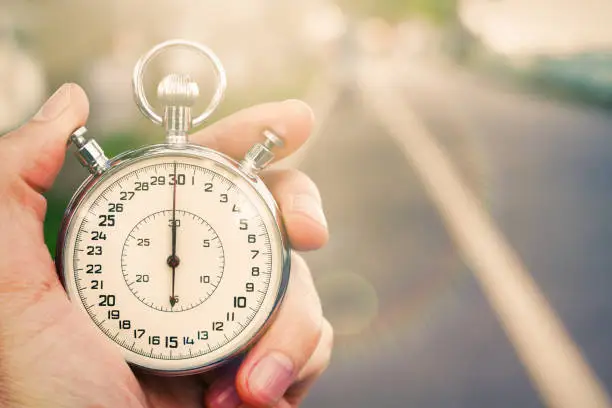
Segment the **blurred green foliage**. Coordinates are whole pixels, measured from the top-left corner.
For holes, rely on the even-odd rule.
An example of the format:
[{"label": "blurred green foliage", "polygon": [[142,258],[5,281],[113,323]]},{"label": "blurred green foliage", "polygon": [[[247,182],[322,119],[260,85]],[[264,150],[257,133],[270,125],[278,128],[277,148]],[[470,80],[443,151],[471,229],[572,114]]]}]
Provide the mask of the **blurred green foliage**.
[{"label": "blurred green foliage", "polygon": [[457,16],[457,0],[339,0],[338,2],[345,10],[354,12],[358,17],[369,16],[381,17],[391,22],[398,22],[414,15],[422,16],[438,24],[444,24],[456,20]]},{"label": "blurred green foliage", "polygon": [[68,203],[69,199],[61,194],[52,191],[45,194],[47,201],[47,211],[44,226],[44,236],[45,242],[51,254],[54,256],[56,252],[56,242],[61,225],[61,223],[64,211]]}]

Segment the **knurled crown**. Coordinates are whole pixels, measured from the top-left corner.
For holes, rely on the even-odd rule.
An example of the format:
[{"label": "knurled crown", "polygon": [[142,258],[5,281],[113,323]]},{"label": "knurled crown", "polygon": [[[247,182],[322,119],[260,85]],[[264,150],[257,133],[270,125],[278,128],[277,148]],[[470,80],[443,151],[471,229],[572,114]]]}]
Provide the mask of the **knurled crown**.
[{"label": "knurled crown", "polygon": [[191,108],[199,94],[199,88],[196,82],[192,80],[190,76],[185,74],[170,74],[161,81],[158,87],[158,97],[164,105],[164,123],[167,135],[166,140],[168,144],[184,145],[187,141],[187,134],[191,127],[192,123]]},{"label": "knurled crown", "polygon": [[164,106],[180,106],[191,107],[195,102],[199,95],[199,88],[197,83],[191,79],[190,75],[184,74],[170,74],[163,78],[161,82],[159,83],[157,91],[158,97]]}]

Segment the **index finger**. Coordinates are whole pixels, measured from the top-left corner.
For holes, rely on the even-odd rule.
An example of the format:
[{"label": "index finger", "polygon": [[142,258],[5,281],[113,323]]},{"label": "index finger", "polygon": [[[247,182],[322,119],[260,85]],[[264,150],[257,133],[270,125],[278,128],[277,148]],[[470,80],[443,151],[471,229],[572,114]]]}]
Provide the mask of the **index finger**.
[{"label": "index finger", "polygon": [[305,103],[299,100],[287,100],[283,102],[275,102],[267,103],[248,108],[231,115],[192,135],[191,141],[219,151],[235,159],[241,159],[251,146],[264,140],[262,133],[265,129],[271,130],[283,139],[285,145],[274,150],[275,160],[279,160],[289,155],[295,151],[306,141],[312,130],[314,118],[311,108]]}]

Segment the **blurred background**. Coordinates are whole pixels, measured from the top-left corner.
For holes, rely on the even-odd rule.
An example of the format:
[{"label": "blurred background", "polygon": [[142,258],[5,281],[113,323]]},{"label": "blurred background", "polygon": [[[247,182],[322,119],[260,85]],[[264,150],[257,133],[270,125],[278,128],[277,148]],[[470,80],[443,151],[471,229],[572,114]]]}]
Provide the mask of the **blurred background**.
[{"label": "blurred background", "polygon": [[[321,189],[331,229],[331,241],[324,250],[306,255],[322,297],[325,312],[337,331],[332,364],[303,406],[307,407],[541,407],[546,401],[499,322],[481,278],[491,272],[480,258],[509,252],[543,292],[604,387],[612,387],[612,295],[612,95],[612,2],[605,0],[285,0],[68,1],[1,0],[0,13],[0,129],[8,130],[25,121],[62,82],[75,81],[85,88],[91,99],[90,131],[111,156],[134,147],[161,141],[164,133],[141,116],[132,101],[130,74],[138,57],[159,41],[181,37],[205,43],[217,52],[228,70],[229,92],[215,119],[255,103],[299,97],[311,104],[318,118],[315,136],[295,157],[282,165],[299,167],[313,178]],[[87,173],[71,158],[48,197],[49,209],[44,235],[52,252],[64,207]],[[204,94],[214,86],[204,62],[182,53],[157,60],[145,82],[152,91],[164,73],[197,68]],[[463,214],[482,221],[500,239],[469,246],[483,231],[462,221]],[[463,207],[465,192],[472,206]],[[501,278],[490,287],[504,286]]]}]

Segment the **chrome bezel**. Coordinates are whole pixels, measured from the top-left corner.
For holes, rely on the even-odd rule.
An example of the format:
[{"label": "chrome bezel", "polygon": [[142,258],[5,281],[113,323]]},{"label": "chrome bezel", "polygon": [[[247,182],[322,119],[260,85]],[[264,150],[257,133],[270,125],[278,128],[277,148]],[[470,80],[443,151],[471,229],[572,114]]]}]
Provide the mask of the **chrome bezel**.
[{"label": "chrome bezel", "polygon": [[236,174],[249,184],[263,201],[276,223],[277,228],[276,232],[281,242],[282,277],[273,307],[264,324],[253,338],[243,345],[236,348],[226,355],[203,366],[182,370],[164,370],[154,369],[133,363],[127,357],[126,360],[131,366],[144,371],[160,375],[173,376],[197,374],[211,370],[239,356],[251,347],[265,332],[273,321],[283,300],[289,282],[291,258],[289,244],[279,208],[271,193],[260,178],[248,175],[242,171],[238,162],[221,153],[201,146],[189,144],[180,146],[169,144],[158,144],[123,153],[110,160],[108,170],[98,175],[92,175],[83,182],[72,198],[65,212],[59,234],[55,260],[58,273],[69,298],[80,302],[77,295],[69,290],[70,286],[66,284],[67,279],[74,276],[74,272],[67,274],[63,266],[63,257],[66,250],[68,231],[72,226],[72,222],[77,211],[86,198],[95,191],[96,186],[108,179],[125,167],[146,159],[168,155],[200,158],[212,160],[227,170]]}]

